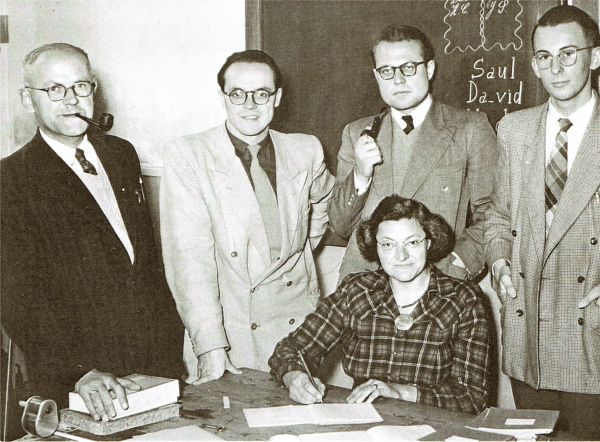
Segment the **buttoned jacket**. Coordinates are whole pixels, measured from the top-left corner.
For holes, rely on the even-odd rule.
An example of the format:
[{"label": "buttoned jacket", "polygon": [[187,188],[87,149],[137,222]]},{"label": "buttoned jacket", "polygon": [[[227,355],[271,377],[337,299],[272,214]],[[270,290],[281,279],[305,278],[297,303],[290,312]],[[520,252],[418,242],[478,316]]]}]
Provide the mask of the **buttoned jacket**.
[{"label": "buttoned jacket", "polygon": [[321,143],[314,137],[302,134],[287,134],[269,130],[275,152],[277,192],[282,238],[279,259],[271,261],[266,233],[259,206],[249,179],[223,124],[204,132],[180,138],[166,147],[161,192],[161,231],[164,262],[168,281],[189,336],[196,356],[218,348],[227,348],[232,363],[240,367],[268,370],[267,361],[276,343],[299,325],[307,314],[313,311],[320,296],[312,250],[324,233],[327,223],[326,205],[335,181],[324,165]]},{"label": "buttoned jacket", "polygon": [[135,259],[132,264],[125,248],[93,196],[72,169],[51,149],[38,132],[29,143],[1,162],[1,185],[2,327],[26,355],[31,393],[54,399],[64,406],[69,392],[82,375],[94,368],[120,376],[137,372],[178,377],[182,374],[181,359],[182,326],[167,286],[156,249],[148,205],[142,192],[139,160],[132,145],[122,138],[90,132],[88,136],[107,174],[132,245]]},{"label": "buttoned jacket", "polygon": [[[330,224],[340,236],[350,238],[340,273],[340,280],[349,273],[377,269],[377,264],[368,262],[362,258],[356,244],[355,227],[360,220],[368,218],[382,199],[395,192],[403,197],[416,199],[423,203],[433,212],[441,214],[453,229],[457,237],[455,250],[471,273],[477,273],[484,265],[482,242],[483,234],[483,217],[492,189],[493,173],[497,158],[495,135],[484,114],[457,109],[434,100],[419,130],[405,176],[399,189],[393,189],[392,118],[389,113],[384,118],[376,141],[382,154],[383,163],[375,166],[373,177],[368,192],[357,196],[353,173],[355,165],[353,147],[363,129],[371,124],[372,117],[359,120],[347,125],[343,131],[341,147],[338,156],[336,187],[329,205]],[[472,225],[467,228],[467,222],[469,207],[472,213]]]},{"label": "buttoned jacket", "polygon": [[600,393],[600,308],[594,302],[584,309],[578,309],[578,301],[600,282],[600,162],[600,116],[597,102],[573,164],[546,238],[544,184],[547,104],[509,114],[500,121],[498,132],[500,154],[491,206],[486,218],[486,258],[489,265],[502,258],[511,261],[511,277],[517,291],[516,299],[506,299],[502,310],[503,370],[510,376],[525,382],[533,387],[581,393]]}]

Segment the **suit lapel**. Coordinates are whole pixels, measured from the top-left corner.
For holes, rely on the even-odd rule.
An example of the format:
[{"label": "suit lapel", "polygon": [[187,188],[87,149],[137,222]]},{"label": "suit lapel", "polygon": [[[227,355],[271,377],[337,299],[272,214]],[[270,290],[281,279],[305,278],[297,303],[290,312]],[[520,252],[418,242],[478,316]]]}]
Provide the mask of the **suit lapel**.
[{"label": "suit lapel", "polygon": [[449,147],[456,128],[454,122],[445,120],[440,107],[434,100],[420,129],[417,137],[414,142],[414,149],[407,169],[411,172],[407,174],[403,184],[401,194],[408,198],[413,198],[436,166],[439,160]]},{"label": "suit lapel", "polygon": [[301,195],[308,176],[308,172],[297,167],[294,157],[297,153],[292,150],[296,147],[286,144],[279,133],[271,130],[270,135],[274,147],[276,159],[277,189],[277,196],[282,236],[279,260],[272,262],[258,278],[257,283],[261,282],[269,276],[285,263],[290,255],[299,229]]},{"label": "suit lapel", "polygon": [[[235,149],[227,133],[224,125],[222,125],[211,146],[215,151],[213,155],[215,162],[215,169],[211,171],[213,175],[213,185],[223,187],[228,197],[219,202],[230,219],[225,221],[228,225],[232,226],[235,239],[239,243],[246,235],[250,238],[252,245],[256,248],[261,259],[261,263],[249,263],[248,268],[251,277],[261,272],[252,271],[251,268],[258,267],[262,269],[270,265],[270,252],[266,232],[256,197],[246,172],[240,160],[235,154]],[[240,257],[240,262],[248,262],[248,251],[245,244],[242,248],[244,253]],[[244,275],[244,280],[248,277]]]},{"label": "suit lapel", "polygon": [[[41,196],[49,205],[60,204],[68,207],[74,221],[86,219],[91,224],[104,231],[103,237],[112,238],[122,246],[121,242],[104,213],[93,196],[77,175],[71,169],[42,138],[38,131],[33,141],[34,146],[30,160],[32,170],[40,176],[38,183],[38,191]],[[123,248],[123,254],[127,251]]]},{"label": "suit lapel", "polygon": [[596,105],[571,169],[563,192],[556,208],[555,215],[550,228],[546,242],[545,259],[564,236],[570,227],[585,208],[600,185],[600,130],[600,99],[597,99]]},{"label": "suit lapel", "polygon": [[[114,195],[134,251],[134,258],[137,254],[137,235],[135,211],[130,202],[134,200],[131,194],[136,192],[139,189],[128,183],[126,177],[123,173],[123,165],[118,164],[119,155],[112,152],[107,140],[103,135],[91,134],[88,133],[88,137],[96,152],[108,177]],[[120,239],[118,243],[122,244]]]},{"label": "suit lapel", "polygon": [[544,192],[545,180],[544,176],[545,168],[545,132],[547,109],[547,105],[541,107],[537,117],[532,123],[531,128],[523,132],[533,136],[529,139],[534,143],[528,143],[523,145],[521,150],[516,153],[522,152],[523,157],[519,159],[519,164],[521,168],[521,181],[523,184],[523,193],[520,203],[524,205],[530,227],[530,230],[538,259],[542,257],[543,253],[543,249],[542,245],[545,244],[545,201]]},{"label": "suit lapel", "polygon": [[391,112],[389,112],[383,118],[379,133],[376,140],[381,152],[383,161],[381,165],[376,166],[377,173],[374,174],[371,192],[375,192],[375,198],[371,199],[374,201],[379,201],[385,196],[390,195],[393,191],[393,181],[392,177],[393,169],[392,145],[393,141]]}]

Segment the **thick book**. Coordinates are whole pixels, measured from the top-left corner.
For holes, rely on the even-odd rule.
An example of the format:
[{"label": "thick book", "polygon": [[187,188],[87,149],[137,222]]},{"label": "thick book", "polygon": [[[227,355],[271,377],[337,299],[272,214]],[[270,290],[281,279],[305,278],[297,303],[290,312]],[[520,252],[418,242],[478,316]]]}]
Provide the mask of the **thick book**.
[{"label": "thick book", "polygon": [[268,427],[310,424],[325,425],[350,424],[360,424],[384,421],[372,404],[363,403],[361,404],[326,404],[294,405],[275,407],[244,409],[243,411],[249,427]]},{"label": "thick book", "polygon": [[472,420],[466,427],[478,430],[503,434],[511,435],[517,438],[525,438],[532,437],[539,434],[548,434],[552,432],[559,417],[559,412],[554,410],[512,409],[507,409],[491,407],[485,410]]},{"label": "thick book", "polygon": [[[121,406],[117,399],[113,399],[116,415],[113,420],[155,409],[159,407],[177,402],[179,397],[179,384],[178,380],[174,379],[137,374],[134,374],[123,377],[132,381],[139,385],[142,389],[137,391],[126,389],[127,398],[129,407],[125,410]],[[88,410],[83,400],[79,394],[75,392],[69,392],[69,410],[89,414]]]}]

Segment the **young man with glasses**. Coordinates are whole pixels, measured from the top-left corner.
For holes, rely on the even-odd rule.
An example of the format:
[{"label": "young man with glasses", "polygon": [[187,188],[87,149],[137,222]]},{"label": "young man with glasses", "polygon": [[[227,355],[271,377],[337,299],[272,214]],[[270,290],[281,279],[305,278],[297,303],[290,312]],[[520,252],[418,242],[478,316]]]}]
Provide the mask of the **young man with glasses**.
[{"label": "young man with glasses", "polygon": [[88,129],[88,124],[74,114],[93,118],[95,83],[87,54],[80,48],[64,43],[53,43],[36,48],[25,57],[23,68],[25,85],[20,92],[25,109],[36,116],[39,129],[31,141],[1,162],[1,260],[2,327],[26,355],[29,393],[55,399],[61,407],[66,406],[69,391],[79,391],[95,420],[107,420],[115,414],[111,396],[127,404],[124,387],[139,389],[129,381],[115,377],[133,373],[178,376],[182,327],[160,268],[147,202],[140,198],[141,175],[139,161],[133,146],[125,140]]},{"label": "young man with glasses", "polygon": [[532,34],[533,70],[550,96],[548,102],[536,107],[508,114],[500,122],[498,129],[499,162],[491,205],[486,221],[485,245],[487,263],[492,267],[493,283],[502,302],[503,370],[510,376],[517,408],[560,409],[559,428],[566,429],[579,438],[600,440],[600,106],[597,93],[592,86],[593,70],[600,67],[600,33],[594,19],[576,7],[563,4],[547,11],[539,20]]},{"label": "young man with glasses", "polygon": [[190,381],[201,383],[220,378],[226,370],[239,374],[239,366],[268,371],[267,361],[276,343],[299,325],[307,314],[313,311],[320,296],[312,250],[324,233],[327,222],[327,203],[335,181],[324,165],[321,143],[312,135],[280,133],[269,128],[283,94],[280,71],[273,59],[263,51],[247,50],[229,56],[217,75],[221,98],[228,117],[223,124],[201,133],[180,138],[166,148],[161,186],[161,232],[166,275],[189,337],[184,352]]},{"label": "young man with glasses", "polygon": [[[421,201],[434,211],[442,215],[454,230],[457,240],[453,253],[437,264],[439,268],[450,275],[465,278],[474,277],[483,270],[482,230],[483,214],[488,203],[492,185],[490,177],[496,163],[495,135],[484,114],[460,110],[439,102],[430,95],[430,84],[436,67],[432,46],[428,38],[419,30],[409,26],[391,25],[382,30],[372,49],[373,73],[383,100],[392,110],[383,117],[378,135],[365,131],[372,123],[373,117],[364,118],[349,124],[344,128],[338,159],[336,187],[329,205],[330,224],[340,236],[350,238],[340,273],[340,280],[349,273],[376,269],[377,264],[361,257],[356,243],[355,228],[361,218],[368,217],[382,198],[394,193]],[[468,226],[467,215],[470,208],[474,222]]]}]

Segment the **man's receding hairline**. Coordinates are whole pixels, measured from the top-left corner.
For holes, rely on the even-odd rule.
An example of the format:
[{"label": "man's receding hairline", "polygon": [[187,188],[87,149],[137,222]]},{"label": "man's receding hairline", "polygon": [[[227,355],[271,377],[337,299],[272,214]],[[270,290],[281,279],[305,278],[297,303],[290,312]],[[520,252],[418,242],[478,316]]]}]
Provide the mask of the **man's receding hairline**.
[{"label": "man's receding hairline", "polygon": [[84,61],[84,63],[87,67],[90,76],[92,76],[91,66],[87,54],[81,52],[81,51],[74,47],[64,46],[66,47],[54,47],[46,49],[38,53],[33,54],[34,50],[28,54],[23,62],[23,79],[26,84],[34,69],[34,68],[47,57],[57,53],[69,54],[77,56]]}]

